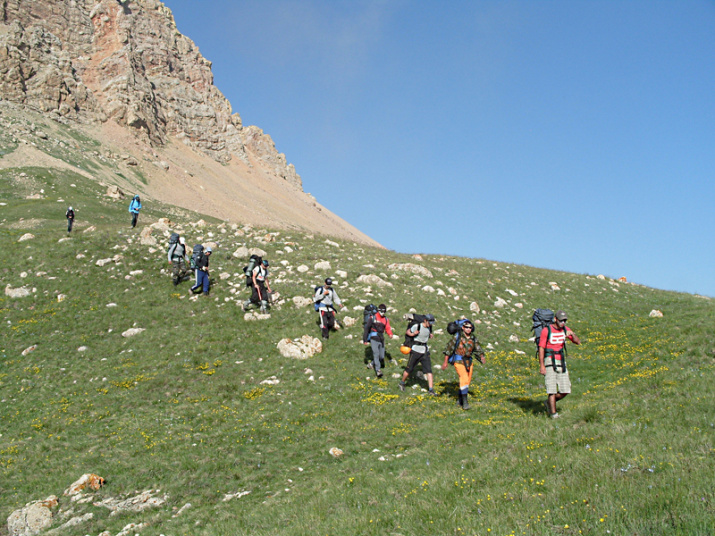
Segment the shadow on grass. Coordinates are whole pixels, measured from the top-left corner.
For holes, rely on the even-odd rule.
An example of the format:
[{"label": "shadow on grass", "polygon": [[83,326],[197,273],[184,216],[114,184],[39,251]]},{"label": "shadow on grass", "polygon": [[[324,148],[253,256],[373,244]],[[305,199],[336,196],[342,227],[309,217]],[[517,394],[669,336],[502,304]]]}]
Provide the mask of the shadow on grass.
[{"label": "shadow on grass", "polygon": [[536,400],[512,397],[513,398],[508,398],[508,401],[518,406],[525,412],[529,412],[535,415],[546,413],[546,409],[544,403],[545,398]]}]

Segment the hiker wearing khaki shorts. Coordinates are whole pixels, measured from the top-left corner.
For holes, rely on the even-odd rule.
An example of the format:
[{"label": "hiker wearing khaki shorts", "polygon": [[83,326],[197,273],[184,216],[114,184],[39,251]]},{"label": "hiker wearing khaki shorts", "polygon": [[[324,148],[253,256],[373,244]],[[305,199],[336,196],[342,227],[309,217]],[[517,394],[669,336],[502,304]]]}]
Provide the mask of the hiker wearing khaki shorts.
[{"label": "hiker wearing khaki shorts", "polygon": [[571,385],[566,364],[566,339],[577,345],[581,343],[580,339],[566,326],[567,316],[564,311],[558,310],[554,316],[553,323],[549,326],[542,328],[539,341],[539,359],[540,373],[545,376],[547,395],[546,407],[550,417],[555,418],[559,417],[556,407],[556,402],[567,396],[571,391]]}]

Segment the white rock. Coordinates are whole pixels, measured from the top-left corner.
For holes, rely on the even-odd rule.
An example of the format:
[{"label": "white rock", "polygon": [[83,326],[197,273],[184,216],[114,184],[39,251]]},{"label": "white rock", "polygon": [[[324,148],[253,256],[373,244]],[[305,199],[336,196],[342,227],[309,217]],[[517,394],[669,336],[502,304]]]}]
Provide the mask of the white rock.
[{"label": "white rock", "polygon": [[30,289],[25,287],[13,288],[8,284],[5,288],[5,295],[6,295],[12,298],[20,298],[29,296],[31,293]]},{"label": "white rock", "polygon": [[345,316],[342,321],[343,325],[346,327],[352,327],[357,323],[357,319],[347,316]]},{"label": "white rock", "polygon": [[422,291],[427,292],[434,293],[435,291],[435,289],[431,286],[427,285],[421,288]]},{"label": "white rock", "polygon": [[34,235],[30,233],[27,233],[23,235],[18,239],[18,242],[21,242],[33,239],[36,237]]},{"label": "white rock", "polygon": [[507,292],[513,296],[518,296],[518,293],[510,289],[506,289],[506,293]]},{"label": "white rock", "polygon": [[443,289],[439,288],[438,290],[437,288],[437,295],[440,296],[446,296],[446,294]]},{"label": "white rock", "polygon": [[21,354],[22,356],[26,356],[30,353],[34,351],[37,347],[37,345],[35,344],[25,349]]},{"label": "white rock", "polygon": [[520,339],[519,338],[519,337],[515,335],[511,335],[509,338],[509,342],[516,343],[518,343]]},{"label": "white rock", "polygon": [[649,313],[649,317],[656,318],[663,317],[663,313],[659,310],[655,310],[655,309]]},{"label": "white rock", "polygon": [[242,491],[237,493],[229,494],[225,494],[223,499],[223,502],[227,502],[235,498],[240,498],[251,493],[251,491]]},{"label": "white rock", "polygon": [[286,338],[281,340],[277,345],[278,350],[282,356],[298,359],[306,359],[318,353],[322,353],[322,342],[318,339],[304,334],[300,339],[290,339]]},{"label": "white rock", "polygon": [[27,536],[34,535],[49,527],[52,523],[53,515],[51,509],[58,505],[57,497],[52,495],[42,501],[36,501],[28,503],[22,508],[12,512],[7,520],[8,533],[12,536]]},{"label": "white rock", "polygon": [[87,228],[83,231],[83,235],[85,233],[88,233],[96,231],[96,227],[95,226],[91,226]]},{"label": "white rock", "polygon": [[113,307],[115,307],[118,305],[115,303],[110,303],[105,306],[109,308]]},{"label": "white rock", "polygon": [[307,272],[309,269],[309,267],[305,265],[300,265],[297,269],[298,272],[303,273]]},{"label": "white rock", "polygon": [[433,274],[428,269],[418,265],[411,263],[403,263],[401,264],[395,263],[388,265],[388,269],[392,271],[404,271],[415,274],[425,277],[429,278],[433,278]]},{"label": "white rock", "polygon": [[122,337],[128,338],[136,335],[144,331],[146,329],[142,328],[130,328],[122,333]]},{"label": "white rock", "polygon": [[102,267],[110,263],[110,262],[114,262],[112,258],[106,258],[104,259],[100,259],[95,262],[96,266]]},{"label": "white rock", "polygon": [[78,347],[77,351],[82,352],[86,351],[88,349],[87,346],[81,346],[79,347]]},{"label": "white rock", "polygon": [[340,245],[339,244],[335,242],[328,239],[326,239],[325,242],[327,244],[334,247],[338,247],[339,249]]},{"label": "white rock", "polygon": [[314,269],[317,270],[331,270],[331,265],[329,261],[320,261],[314,265]]},{"label": "white rock", "polygon": [[219,274],[220,281],[221,280],[225,280],[231,277],[231,274],[230,274],[226,272],[223,272]]},{"label": "white rock", "polygon": [[480,312],[480,308],[477,302],[472,302],[469,307],[472,312],[478,313]]},{"label": "white rock", "polygon": [[246,321],[250,321],[267,320],[271,318],[270,314],[259,313],[254,311],[252,312],[248,312],[244,314],[244,320]]},{"label": "white rock", "polygon": [[129,274],[132,276],[136,276],[142,274],[143,274],[143,270],[133,270],[132,272],[131,270]]},{"label": "white rock", "polygon": [[518,303],[514,304],[515,307],[519,309],[522,309],[523,308],[523,304],[521,303]]},{"label": "white rock", "polygon": [[280,380],[275,376],[271,376],[271,377],[260,382],[260,384],[272,385],[276,385],[280,383]]},{"label": "white rock", "polygon": [[604,275],[600,274],[596,276],[598,280],[599,279],[602,280],[606,280],[606,277]]},{"label": "white rock", "polygon": [[498,296],[496,302],[495,300],[494,306],[498,308],[502,308],[506,306],[507,304],[507,302],[501,298],[499,297]]},{"label": "white rock", "polygon": [[329,452],[332,456],[336,458],[341,456],[345,453],[342,450],[336,447],[332,447],[329,451]]},{"label": "white rock", "polygon": [[369,274],[367,275],[361,275],[357,278],[357,282],[368,285],[375,285],[382,288],[387,287],[393,287],[393,284],[384,280],[380,277],[374,274]]},{"label": "white rock", "polygon": [[305,307],[312,304],[314,300],[304,297],[300,296],[296,296],[291,299],[296,307],[299,308]]}]

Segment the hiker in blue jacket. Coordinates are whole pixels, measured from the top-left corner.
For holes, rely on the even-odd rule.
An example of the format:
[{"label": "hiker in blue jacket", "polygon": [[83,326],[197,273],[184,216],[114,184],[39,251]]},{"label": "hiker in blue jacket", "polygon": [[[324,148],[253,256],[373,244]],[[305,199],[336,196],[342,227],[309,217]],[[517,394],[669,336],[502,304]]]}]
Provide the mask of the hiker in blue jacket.
[{"label": "hiker in blue jacket", "polygon": [[193,294],[202,287],[204,297],[205,296],[209,296],[210,285],[209,272],[209,258],[212,252],[212,248],[207,246],[204,253],[196,262],[196,284],[189,289],[189,294]]},{"label": "hiker in blue jacket", "polygon": [[132,215],[132,223],[131,225],[133,229],[136,225],[139,213],[142,207],[139,196],[135,195],[132,200],[129,207],[129,211]]}]

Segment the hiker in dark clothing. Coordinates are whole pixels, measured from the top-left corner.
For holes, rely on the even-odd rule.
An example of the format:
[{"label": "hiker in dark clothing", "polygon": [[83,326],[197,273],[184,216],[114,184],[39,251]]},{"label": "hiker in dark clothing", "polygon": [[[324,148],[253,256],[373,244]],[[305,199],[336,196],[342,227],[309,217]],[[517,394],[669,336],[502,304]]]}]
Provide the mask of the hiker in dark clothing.
[{"label": "hiker in dark clothing", "polygon": [[129,211],[132,215],[132,221],[131,225],[133,229],[136,226],[139,213],[142,207],[139,196],[135,195],[132,200],[129,207]]},{"label": "hiker in dark clothing", "polygon": [[330,331],[335,325],[335,312],[334,305],[339,305],[342,309],[344,307],[337,293],[332,287],[332,278],[326,278],[324,286],[318,287],[313,298],[314,303],[317,304],[320,317],[320,326],[323,339],[328,339]]},{"label": "hiker in dark clothing", "polygon": [[70,206],[66,212],[66,217],[68,222],[68,226],[67,231],[69,234],[72,230],[73,224],[75,218],[75,214],[73,209],[74,208]]},{"label": "hiker in dark clothing", "polygon": [[209,258],[212,252],[212,248],[207,246],[204,253],[196,262],[196,284],[189,289],[189,293],[193,294],[203,286],[203,295],[208,296],[210,291],[209,268]]},{"label": "hiker in dark clothing", "polygon": [[168,250],[168,260],[172,265],[173,282],[174,286],[178,285],[188,273],[188,269],[186,265],[186,252],[185,239],[181,236],[177,242],[171,245]]},{"label": "hiker in dark clothing", "polygon": [[363,344],[371,346],[373,357],[372,367],[375,371],[377,377],[382,379],[383,375],[381,369],[382,364],[385,358],[385,346],[384,333],[386,332],[388,336],[392,337],[393,333],[389,321],[386,316],[386,304],[380,304],[377,309],[377,313],[369,317],[364,327],[363,340]]}]

